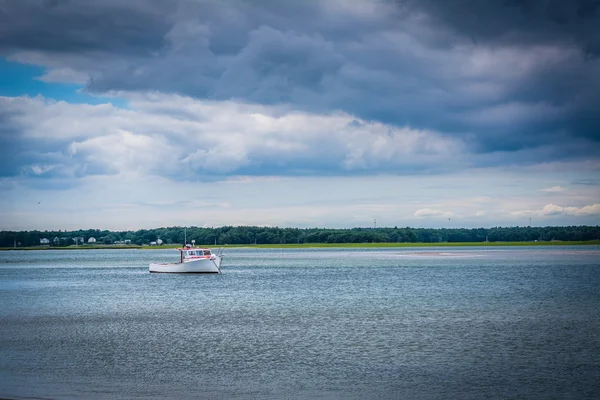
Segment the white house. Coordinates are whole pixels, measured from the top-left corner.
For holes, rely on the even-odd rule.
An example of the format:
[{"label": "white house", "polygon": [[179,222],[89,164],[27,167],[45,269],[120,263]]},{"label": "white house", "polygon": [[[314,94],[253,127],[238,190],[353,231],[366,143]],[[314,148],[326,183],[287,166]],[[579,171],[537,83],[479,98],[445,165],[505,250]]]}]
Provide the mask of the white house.
[{"label": "white house", "polygon": [[158,245],[162,245],[163,243],[164,242],[160,239],[157,239],[156,244]]},{"label": "white house", "polygon": [[90,237],[88,240],[88,242],[89,244],[94,243],[96,243],[96,239],[94,237]]},{"label": "white house", "polygon": [[43,245],[48,245],[50,242],[50,240],[46,238],[41,238],[40,240],[40,244]]}]

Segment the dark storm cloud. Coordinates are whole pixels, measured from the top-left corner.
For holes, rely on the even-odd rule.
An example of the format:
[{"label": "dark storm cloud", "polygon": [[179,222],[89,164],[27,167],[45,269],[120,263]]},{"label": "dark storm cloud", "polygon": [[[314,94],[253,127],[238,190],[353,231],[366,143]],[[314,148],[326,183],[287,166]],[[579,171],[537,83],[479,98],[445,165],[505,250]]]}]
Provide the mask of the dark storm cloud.
[{"label": "dark storm cloud", "polygon": [[557,41],[575,42],[586,57],[595,57],[600,55],[600,0],[576,0],[572,1],[556,0],[467,0],[455,1],[433,0],[405,1],[399,0],[399,6],[418,8],[459,33],[467,36],[476,42],[489,42],[499,44],[519,44],[528,43],[533,44]]},{"label": "dark storm cloud", "polygon": [[197,98],[228,99],[267,104],[287,103],[296,108],[319,113],[343,110],[360,118],[421,129],[433,129],[445,135],[459,136],[471,145],[472,151],[487,154],[501,151],[507,159],[513,153],[515,162],[524,162],[521,151],[539,147],[532,161],[586,158],[598,151],[600,103],[600,10],[598,1],[525,0],[335,1],[146,1],[127,2],[109,1],[0,1],[0,51],[16,60],[41,64],[49,68],[67,67],[91,76],[86,89],[97,94],[113,90],[177,92]]},{"label": "dark storm cloud", "polygon": [[[561,0],[492,0],[488,1],[466,0],[455,2],[425,0],[417,2],[398,2],[400,6],[417,7],[458,35],[469,37],[476,44],[494,46],[519,46],[535,50],[555,46],[565,48],[572,47],[576,52],[568,57],[539,65],[506,96],[505,101],[539,102],[543,101],[568,108],[561,121],[553,120],[551,115],[511,129],[512,136],[492,134],[492,141],[514,142],[519,146],[523,135],[540,139],[557,130],[565,130],[571,136],[584,137],[600,141],[600,64],[597,58],[600,54],[600,0],[565,1]],[[540,138],[535,132],[545,133]]]},{"label": "dark storm cloud", "polygon": [[0,47],[4,52],[28,50],[36,50],[62,53],[103,51],[115,54],[123,53],[146,54],[160,47],[162,38],[171,25],[165,18],[165,14],[173,9],[169,2],[145,0],[124,3],[111,0],[101,2],[58,0],[49,1],[27,0],[12,1],[8,0],[0,2]]}]

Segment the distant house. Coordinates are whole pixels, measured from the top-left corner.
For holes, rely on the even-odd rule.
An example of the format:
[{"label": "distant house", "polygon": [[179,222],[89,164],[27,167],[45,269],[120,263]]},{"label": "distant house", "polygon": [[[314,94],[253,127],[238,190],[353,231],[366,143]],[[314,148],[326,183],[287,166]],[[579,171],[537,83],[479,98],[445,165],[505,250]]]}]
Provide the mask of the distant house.
[{"label": "distant house", "polygon": [[90,237],[88,240],[88,242],[89,244],[96,243],[96,239],[94,237]]},{"label": "distant house", "polygon": [[150,241],[150,246],[154,246],[158,244],[157,243],[156,241],[152,241],[151,243]]},{"label": "distant house", "polygon": [[157,239],[156,244],[158,245],[162,245],[163,243],[164,242],[160,239]]},{"label": "distant house", "polygon": [[41,238],[40,240],[40,244],[43,245],[49,245],[50,241],[49,239],[45,238]]}]

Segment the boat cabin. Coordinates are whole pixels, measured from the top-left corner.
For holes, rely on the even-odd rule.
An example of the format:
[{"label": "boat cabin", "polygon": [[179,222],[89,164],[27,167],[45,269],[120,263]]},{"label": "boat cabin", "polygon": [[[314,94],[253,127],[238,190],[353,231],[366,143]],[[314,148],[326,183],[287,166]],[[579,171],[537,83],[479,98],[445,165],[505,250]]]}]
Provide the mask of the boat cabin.
[{"label": "boat cabin", "polygon": [[210,256],[212,252],[208,249],[183,249],[184,257],[188,258],[189,257],[199,257]]},{"label": "boat cabin", "polygon": [[206,258],[211,258],[212,254],[210,249],[194,248],[188,245],[186,247],[178,249],[180,252],[180,262],[182,262],[190,260]]}]

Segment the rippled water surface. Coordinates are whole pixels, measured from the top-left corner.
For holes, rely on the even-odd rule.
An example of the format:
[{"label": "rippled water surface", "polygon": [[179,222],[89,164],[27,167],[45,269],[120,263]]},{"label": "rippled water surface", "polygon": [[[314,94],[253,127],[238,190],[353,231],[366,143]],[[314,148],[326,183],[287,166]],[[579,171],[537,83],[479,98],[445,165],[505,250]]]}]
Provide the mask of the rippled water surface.
[{"label": "rippled water surface", "polygon": [[97,399],[130,398],[290,399],[362,399],[519,398],[600,399],[600,248],[596,246],[564,247],[494,248],[334,249],[290,250],[229,249],[221,275],[176,275],[148,273],[148,262],[177,260],[175,250],[0,251],[0,397],[16,398]]}]

